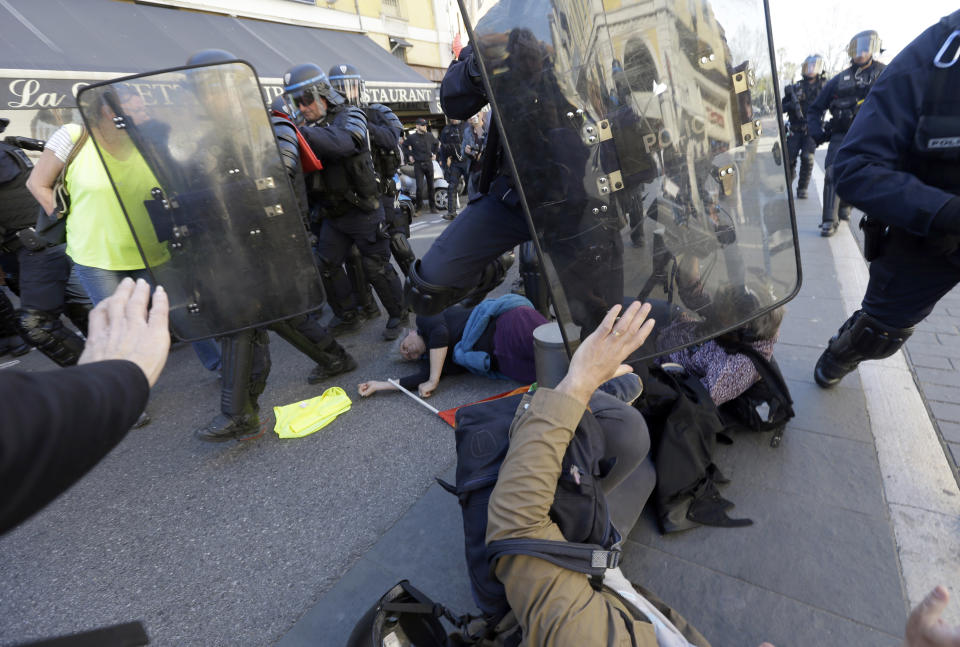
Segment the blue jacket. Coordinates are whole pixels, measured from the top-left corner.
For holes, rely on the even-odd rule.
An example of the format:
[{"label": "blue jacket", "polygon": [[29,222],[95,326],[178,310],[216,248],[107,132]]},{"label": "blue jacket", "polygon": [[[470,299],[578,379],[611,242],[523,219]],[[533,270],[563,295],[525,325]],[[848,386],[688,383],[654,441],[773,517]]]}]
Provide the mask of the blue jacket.
[{"label": "blue jacket", "polygon": [[522,296],[513,294],[506,294],[496,299],[484,300],[474,308],[469,317],[462,338],[454,347],[454,361],[459,365],[478,375],[499,379],[511,379],[501,373],[491,370],[491,360],[489,354],[484,351],[474,351],[473,347],[489,324],[490,320],[509,310],[522,306],[533,307],[531,302]]},{"label": "blue jacket", "polygon": [[837,154],[834,165],[837,192],[845,200],[883,223],[899,227],[919,236],[930,236],[932,219],[954,195],[946,191],[926,184],[905,169],[913,150],[914,137],[936,54],[952,31],[942,21],[927,29],[895,57],[873,86]]}]

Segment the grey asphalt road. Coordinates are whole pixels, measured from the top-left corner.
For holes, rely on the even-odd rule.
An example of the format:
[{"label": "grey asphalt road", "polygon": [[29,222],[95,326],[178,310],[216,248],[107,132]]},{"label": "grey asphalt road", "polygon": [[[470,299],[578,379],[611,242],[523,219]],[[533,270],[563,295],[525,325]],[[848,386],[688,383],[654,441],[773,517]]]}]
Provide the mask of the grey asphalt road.
[{"label": "grey asphalt road", "polygon": [[[133,620],[143,620],[154,646],[260,646],[275,643],[406,511],[455,460],[452,428],[402,394],[385,392],[363,401],[356,394],[356,384],[365,379],[403,376],[409,369],[397,360],[394,343],[381,341],[384,316],[353,335],[339,338],[361,365],[355,372],[312,387],[305,382],[313,363],[271,334],[272,373],[260,403],[269,428],[261,438],[242,443],[207,444],[194,439],[191,431],[214,415],[219,405],[219,380],[203,369],[187,344],[176,346],[147,406],[154,422],[131,433],[99,466],[53,504],[0,540],[0,644],[5,645]],[[272,430],[272,407],[314,397],[333,385],[346,389],[354,406],[321,431],[303,439],[279,440]],[[440,410],[482,398],[515,386],[467,375],[446,379],[430,402]],[[446,225],[438,214],[426,214],[415,220],[412,243],[419,256]],[[34,351],[11,369],[44,370],[54,365]],[[513,275],[498,291],[509,289]]]}]

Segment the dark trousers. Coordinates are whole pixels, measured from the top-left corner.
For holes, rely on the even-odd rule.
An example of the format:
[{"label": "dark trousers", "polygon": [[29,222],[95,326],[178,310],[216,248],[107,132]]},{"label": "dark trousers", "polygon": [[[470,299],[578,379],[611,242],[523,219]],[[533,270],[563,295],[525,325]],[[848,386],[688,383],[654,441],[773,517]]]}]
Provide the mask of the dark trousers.
[{"label": "dark trousers", "polygon": [[468,167],[463,163],[452,163],[448,168],[446,175],[448,186],[447,212],[451,215],[455,215],[457,211],[459,194],[458,190],[461,177],[466,179],[468,172]]},{"label": "dark trousers", "polygon": [[330,296],[331,306],[337,304],[346,311],[358,307],[357,301],[342,266],[352,246],[356,245],[362,259],[364,272],[390,316],[400,316],[402,309],[402,288],[399,278],[390,264],[390,248],[388,238],[383,235],[385,231],[382,208],[378,208],[374,213],[357,212],[323,220],[318,237],[317,248],[320,257],[322,274],[329,276],[325,287],[334,293]]},{"label": "dark trousers", "polygon": [[650,448],[650,438],[644,418],[637,409],[606,393],[597,390],[590,400],[590,408],[603,429],[606,446],[606,455],[618,459],[609,473],[600,483],[607,499],[611,520],[625,538],[635,524],[654,488],[656,480],[655,468],[648,456]]},{"label": "dark trousers", "polygon": [[925,253],[925,249],[913,239],[907,245],[895,240],[887,242],[889,249],[885,254],[871,263],[869,269],[870,277],[862,303],[862,310],[887,325],[896,328],[912,327],[928,316],[939,300],[960,282],[960,250],[948,256]]},{"label": "dark trousers", "polygon": [[67,304],[74,304],[89,309],[93,305],[77,279],[71,276],[73,265],[71,259],[65,254],[65,244],[34,252],[22,248],[18,253],[21,308],[42,311],[58,316],[63,313]]},{"label": "dark trousers", "polygon": [[805,133],[791,133],[787,138],[787,150],[788,164],[791,179],[796,178],[797,157],[800,156],[800,171],[798,188],[803,189],[807,188],[812,169],[812,162],[817,146],[815,141],[812,137]]},{"label": "dark trousers", "polygon": [[421,260],[420,275],[423,280],[431,284],[461,288],[475,287],[484,267],[504,253],[532,237],[519,204],[508,204],[490,195],[483,195],[470,203],[433,243]]},{"label": "dark trousers", "polygon": [[417,196],[415,208],[419,210],[422,200],[426,199],[431,206],[431,208],[435,207],[434,200],[434,169],[432,160],[418,161],[414,163],[415,176]]},{"label": "dark trousers", "polygon": [[833,164],[839,149],[843,142],[844,134],[838,134],[831,137],[828,147],[824,166],[825,170],[825,175],[823,193],[823,209],[822,220],[824,224],[837,222],[839,218],[848,219],[852,208],[850,204],[845,202],[836,194]]}]

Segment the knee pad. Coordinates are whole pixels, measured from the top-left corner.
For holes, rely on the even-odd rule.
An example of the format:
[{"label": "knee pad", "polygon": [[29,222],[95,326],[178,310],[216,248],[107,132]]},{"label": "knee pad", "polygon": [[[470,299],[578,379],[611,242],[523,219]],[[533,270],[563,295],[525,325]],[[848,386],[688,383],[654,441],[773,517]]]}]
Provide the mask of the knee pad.
[{"label": "knee pad", "polygon": [[391,235],[390,244],[391,252],[404,274],[408,274],[410,266],[416,261],[416,256],[411,247],[407,238],[399,232],[396,232]]},{"label": "knee pad", "polygon": [[914,327],[904,328],[896,328],[888,325],[860,310],[853,314],[843,325],[838,333],[829,343],[828,349],[839,361],[854,361],[874,359],[883,359],[889,357],[901,348],[914,331]]},{"label": "knee pad", "polygon": [[419,269],[422,261],[418,259],[410,266],[404,288],[404,297],[407,304],[418,314],[428,316],[438,314],[450,306],[455,304],[470,293],[471,288],[457,288],[450,286],[443,286],[429,283],[422,279]]},{"label": "knee pad", "polygon": [[515,260],[515,255],[512,250],[505,253],[490,263],[483,269],[480,282],[468,295],[462,302],[464,306],[469,307],[476,305],[494,288],[500,284],[506,277],[506,273],[513,264]]},{"label": "knee pad", "polygon": [[45,311],[25,309],[18,312],[17,327],[22,337],[31,345],[39,349],[52,360],[60,366],[70,366],[76,363],[83,350],[84,343],[76,334],[64,327],[59,317]]}]

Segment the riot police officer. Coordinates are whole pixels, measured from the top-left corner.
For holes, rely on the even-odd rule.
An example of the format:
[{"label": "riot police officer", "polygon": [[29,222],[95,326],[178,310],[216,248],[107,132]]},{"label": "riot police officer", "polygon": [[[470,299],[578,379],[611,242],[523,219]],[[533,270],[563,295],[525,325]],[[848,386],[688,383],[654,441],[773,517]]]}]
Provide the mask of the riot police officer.
[{"label": "riot police officer", "polygon": [[417,193],[415,201],[415,208],[419,212],[421,208],[422,200],[426,199],[431,211],[437,211],[434,196],[434,168],[433,163],[439,151],[439,142],[427,129],[427,120],[419,117],[416,121],[416,130],[403,141],[402,146],[408,162],[414,166]]},{"label": "riot police officer", "polygon": [[[72,273],[72,262],[66,254],[66,244],[54,245],[35,234],[33,227],[37,219],[38,204],[27,185],[34,165],[18,146],[3,141],[0,145],[0,250],[16,254],[19,275],[17,284],[21,304],[15,320],[20,336],[60,366],[75,365],[84,348],[84,339],[62,323],[61,314],[66,314],[80,331],[85,334],[90,300]],[[9,323],[12,305],[5,296],[0,301],[1,317]],[[0,133],[6,128],[9,120],[0,118]],[[41,150],[44,142],[36,142]]]},{"label": "riot police officer", "polygon": [[800,154],[800,172],[797,181],[796,197],[805,200],[814,162],[814,155],[817,145],[807,130],[806,113],[810,105],[822,90],[825,82],[824,60],[819,54],[806,57],[801,67],[801,80],[786,87],[782,104],[789,118],[789,134],[787,138],[787,153],[791,179],[795,177],[797,158]]},{"label": "riot police officer", "polygon": [[860,309],[843,324],[817,362],[814,378],[821,387],[832,387],[864,360],[885,358],[895,353],[913,333],[913,327],[930,313],[938,300],[960,282],[960,114],[954,96],[960,78],[960,10],[924,31],[891,62],[868,96],[835,159],[837,193],[866,213],[864,254],[870,261],[870,278]]},{"label": "riot police officer", "polygon": [[[203,441],[219,442],[232,439],[243,440],[261,434],[258,397],[264,390],[271,367],[267,329],[273,330],[282,338],[317,363],[307,379],[308,383],[313,384],[356,368],[356,362],[320,323],[316,313],[307,313],[273,323],[266,327],[245,330],[221,337],[222,367],[221,412],[211,422],[195,431],[196,437]],[[281,157],[297,197],[302,217],[306,226],[306,196],[299,151],[299,142],[296,127],[289,119],[274,115],[271,119]],[[191,56],[187,65],[208,65],[236,60],[233,55],[222,50],[204,50]],[[203,88],[196,88],[199,95],[203,95]]]},{"label": "riot police officer", "polygon": [[[349,63],[341,63],[330,68],[328,78],[331,84],[350,104],[361,108],[366,116],[370,142],[370,148],[380,190],[380,201],[384,212],[386,227],[384,234],[388,236],[391,253],[404,274],[416,258],[409,244],[409,224],[396,205],[397,190],[394,177],[402,161],[400,142],[403,132],[402,123],[389,107],[379,103],[369,104],[366,99],[365,82],[357,69]],[[346,268],[356,296],[359,300],[360,314],[366,318],[379,317],[379,310],[373,300],[369,284],[362,266],[362,257],[354,244],[347,259]]]},{"label": "riot police officer", "polygon": [[[837,196],[835,184],[834,159],[866,96],[886,66],[873,58],[881,51],[880,40],[876,31],[862,31],[853,37],[848,46],[851,65],[827,82],[807,111],[808,134],[819,144],[829,140],[829,145],[825,161],[825,173],[823,195],[821,236],[830,237],[837,231],[838,219],[849,220],[850,206]],[[823,126],[823,116],[828,108],[833,116],[827,125]]]},{"label": "riot police officer", "polygon": [[291,67],[283,76],[285,98],[302,112],[307,126],[301,127],[301,132],[324,168],[309,175],[308,186],[311,207],[321,218],[318,245],[322,276],[333,304],[350,304],[337,316],[348,319],[357,316],[354,297],[341,266],[351,246],[355,244],[362,258],[364,272],[390,316],[382,337],[395,340],[408,317],[402,302],[402,292],[400,280],[390,261],[390,245],[384,233],[386,227],[380,199],[381,191],[372,157],[367,117],[362,109],[349,103],[331,86],[326,74],[316,64],[306,63]]}]

